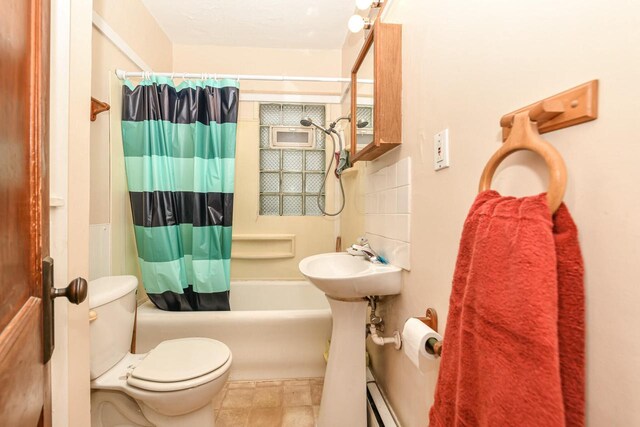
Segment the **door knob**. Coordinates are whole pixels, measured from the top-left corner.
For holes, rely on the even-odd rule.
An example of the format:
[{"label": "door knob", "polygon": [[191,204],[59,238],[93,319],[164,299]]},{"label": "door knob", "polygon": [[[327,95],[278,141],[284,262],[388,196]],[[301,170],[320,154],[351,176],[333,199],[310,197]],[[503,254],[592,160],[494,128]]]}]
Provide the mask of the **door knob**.
[{"label": "door knob", "polygon": [[71,281],[67,287],[58,289],[54,287],[54,262],[51,257],[47,257],[42,260],[42,281],[43,319],[43,329],[44,337],[43,350],[44,362],[46,363],[50,360],[55,345],[54,328],[54,299],[60,296],[66,297],[69,302],[77,305],[81,303],[86,299],[88,291],[88,282],[83,278],[79,277]]},{"label": "door knob", "polygon": [[79,277],[70,282],[66,288],[50,288],[51,296],[51,300],[61,296],[65,297],[72,303],[77,305],[83,302],[86,298],[88,290],[88,285],[86,279]]}]

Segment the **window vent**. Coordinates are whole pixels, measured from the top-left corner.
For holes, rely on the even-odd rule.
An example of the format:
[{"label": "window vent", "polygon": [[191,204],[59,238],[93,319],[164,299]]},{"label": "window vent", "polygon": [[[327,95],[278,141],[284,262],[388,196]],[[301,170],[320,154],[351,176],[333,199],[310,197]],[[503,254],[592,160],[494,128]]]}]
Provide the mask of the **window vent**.
[{"label": "window vent", "polygon": [[315,148],[315,139],[316,133],[313,128],[308,127],[270,126],[270,148]]}]

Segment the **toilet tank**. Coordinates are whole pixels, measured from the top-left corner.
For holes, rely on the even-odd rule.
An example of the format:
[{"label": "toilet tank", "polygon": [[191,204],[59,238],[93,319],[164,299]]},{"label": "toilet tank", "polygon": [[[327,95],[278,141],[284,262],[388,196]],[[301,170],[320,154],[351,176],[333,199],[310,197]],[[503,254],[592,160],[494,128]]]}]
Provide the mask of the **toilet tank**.
[{"label": "toilet tank", "polygon": [[91,380],[95,379],[111,368],[125,356],[130,349],[134,326],[136,305],[136,291],[138,282],[136,276],[110,276],[97,279],[89,282],[88,295],[91,321],[90,326],[90,351],[91,355],[90,372]]}]

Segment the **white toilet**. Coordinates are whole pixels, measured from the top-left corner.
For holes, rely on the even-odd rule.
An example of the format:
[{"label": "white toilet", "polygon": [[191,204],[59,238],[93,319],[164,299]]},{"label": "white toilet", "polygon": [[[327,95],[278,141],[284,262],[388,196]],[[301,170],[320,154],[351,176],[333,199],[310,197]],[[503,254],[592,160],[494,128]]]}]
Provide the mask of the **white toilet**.
[{"label": "white toilet", "polygon": [[100,278],[89,283],[89,300],[91,323],[91,414],[93,427],[129,426],[163,426],[204,427],[214,426],[213,398],[222,388],[229,374],[232,361],[231,352],[225,344],[215,340],[197,337],[164,341],[147,354],[133,354],[129,353],[135,318],[137,278],[133,276],[114,276]]}]

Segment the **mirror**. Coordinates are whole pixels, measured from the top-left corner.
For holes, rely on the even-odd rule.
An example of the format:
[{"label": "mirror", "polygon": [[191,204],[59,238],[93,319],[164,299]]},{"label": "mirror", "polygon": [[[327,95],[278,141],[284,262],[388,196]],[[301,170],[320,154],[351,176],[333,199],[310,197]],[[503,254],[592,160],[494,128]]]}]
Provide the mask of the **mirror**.
[{"label": "mirror", "polygon": [[353,123],[356,131],[356,153],[360,151],[369,144],[373,142],[373,120],[374,98],[374,50],[371,44],[358,71],[356,89],[357,96],[356,103],[356,119]]},{"label": "mirror", "polygon": [[402,33],[401,25],[387,24],[376,21],[360,52],[352,69],[351,78],[351,111],[352,115],[351,130],[351,161],[372,160],[401,143],[402,120],[401,109],[402,75],[401,41]]}]

